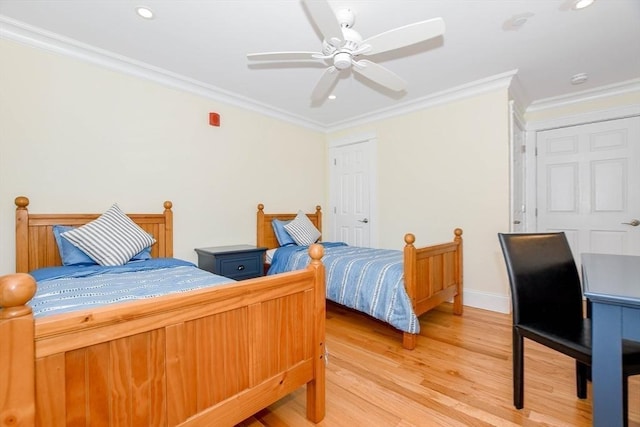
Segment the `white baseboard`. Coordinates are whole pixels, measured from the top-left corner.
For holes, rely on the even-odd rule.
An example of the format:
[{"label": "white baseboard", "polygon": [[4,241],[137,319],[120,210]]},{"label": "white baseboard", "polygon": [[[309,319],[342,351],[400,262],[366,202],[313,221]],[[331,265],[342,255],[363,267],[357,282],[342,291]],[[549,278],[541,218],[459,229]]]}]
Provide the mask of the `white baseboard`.
[{"label": "white baseboard", "polygon": [[511,312],[511,302],[509,296],[494,294],[465,289],[463,296],[463,305],[507,314]]}]

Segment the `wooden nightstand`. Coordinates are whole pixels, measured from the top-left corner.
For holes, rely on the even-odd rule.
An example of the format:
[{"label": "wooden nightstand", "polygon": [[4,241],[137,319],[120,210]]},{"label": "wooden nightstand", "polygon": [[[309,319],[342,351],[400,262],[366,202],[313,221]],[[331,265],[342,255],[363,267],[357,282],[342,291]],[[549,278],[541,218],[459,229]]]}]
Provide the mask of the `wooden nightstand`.
[{"label": "wooden nightstand", "polygon": [[225,246],[202,248],[195,249],[198,255],[198,267],[218,275],[223,276],[237,280],[241,280],[264,276],[264,256],[267,248],[245,245],[234,245],[232,246]]}]

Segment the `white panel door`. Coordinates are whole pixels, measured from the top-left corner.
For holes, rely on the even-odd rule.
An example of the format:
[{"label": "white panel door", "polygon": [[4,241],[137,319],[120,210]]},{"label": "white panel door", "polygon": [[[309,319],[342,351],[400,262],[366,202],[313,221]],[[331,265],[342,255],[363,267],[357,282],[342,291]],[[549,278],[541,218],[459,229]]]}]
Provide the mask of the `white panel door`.
[{"label": "white panel door", "polygon": [[356,143],[335,147],[330,150],[330,160],[331,200],[334,217],[333,240],[341,241],[353,246],[369,247],[371,243],[370,184],[372,160],[371,144],[368,140]]},{"label": "white panel door", "polygon": [[580,253],[589,252],[624,254],[640,254],[640,181],[640,117],[627,118],[538,132],[537,137],[538,231],[565,231],[578,261]]}]

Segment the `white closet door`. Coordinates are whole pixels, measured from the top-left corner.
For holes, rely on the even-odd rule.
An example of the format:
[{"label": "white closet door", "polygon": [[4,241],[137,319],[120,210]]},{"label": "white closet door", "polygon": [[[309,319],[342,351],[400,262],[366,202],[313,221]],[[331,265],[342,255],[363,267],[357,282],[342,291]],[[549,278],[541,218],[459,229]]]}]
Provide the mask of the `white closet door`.
[{"label": "white closet door", "polygon": [[589,252],[624,254],[640,254],[640,228],[634,220],[640,220],[640,116],[537,132],[537,184],[538,231],[565,231],[577,260],[580,253]]}]

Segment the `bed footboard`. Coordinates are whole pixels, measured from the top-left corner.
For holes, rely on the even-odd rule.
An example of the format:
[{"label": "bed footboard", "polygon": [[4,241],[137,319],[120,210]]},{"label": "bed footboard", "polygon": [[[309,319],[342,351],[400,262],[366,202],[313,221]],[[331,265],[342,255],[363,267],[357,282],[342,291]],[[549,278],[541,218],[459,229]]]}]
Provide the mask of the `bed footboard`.
[{"label": "bed footboard", "polygon": [[[453,314],[461,315],[463,311],[463,270],[462,229],[456,228],[454,232],[454,238],[452,242],[439,244],[420,248],[414,246],[415,236],[409,233],[405,235],[404,261],[405,275],[405,285],[416,315],[419,316],[425,313],[444,302],[453,300]],[[417,341],[417,335],[408,333],[403,333],[403,347],[409,349],[415,348]]]},{"label": "bed footboard", "polygon": [[47,317],[35,321],[27,303],[35,294],[35,283],[29,274],[17,274],[0,277],[0,335],[3,341],[0,356],[0,425],[23,426],[62,426],[100,421],[109,425],[168,426],[214,425],[233,426],[303,385],[307,386],[307,419],[320,423],[325,413],[324,327],[325,323],[325,272],[321,260],[323,248],[314,244],[309,251],[313,260],[306,270],[259,278],[217,287],[81,312]]}]

